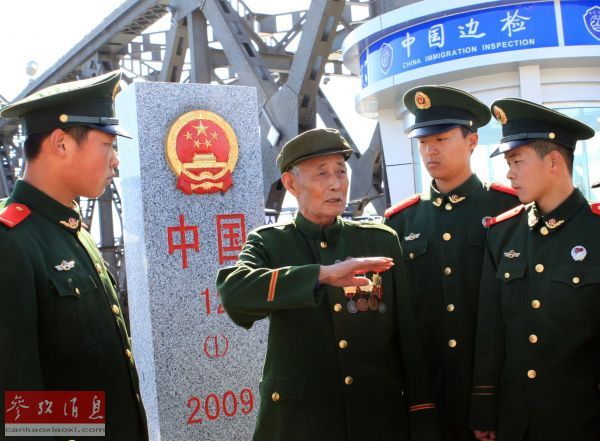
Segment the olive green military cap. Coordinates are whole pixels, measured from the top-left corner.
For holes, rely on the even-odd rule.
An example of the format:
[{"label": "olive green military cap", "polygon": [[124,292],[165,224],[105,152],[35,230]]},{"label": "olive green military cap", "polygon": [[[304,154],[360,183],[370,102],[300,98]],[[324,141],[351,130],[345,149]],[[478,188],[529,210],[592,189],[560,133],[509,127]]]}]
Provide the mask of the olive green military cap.
[{"label": "olive green military cap", "polygon": [[404,106],[415,116],[415,122],[410,128],[409,138],[428,136],[447,131],[455,127],[462,126],[474,131],[490,122],[491,115],[487,105],[468,93],[458,89],[447,86],[429,85],[415,87],[407,91],[403,97]]},{"label": "olive green military cap", "polygon": [[0,109],[0,117],[14,119],[20,119],[25,135],[29,135],[53,130],[57,128],[67,128],[77,126],[85,126],[111,134],[131,137],[120,125],[115,117],[113,101],[118,90],[121,77],[120,71],[114,71],[103,75],[82,80],[58,84],[43,89],[30,95],[25,98]]},{"label": "olive green military cap", "polygon": [[564,114],[546,107],[526,100],[515,98],[505,98],[494,101],[491,106],[492,113],[502,127],[502,137],[500,141],[501,145],[492,153],[490,157],[506,152],[539,139],[552,142],[574,150],[578,140],[584,140],[593,137],[596,132],[590,127]]},{"label": "olive green military cap", "polygon": [[336,154],[342,154],[346,160],[350,157],[353,151],[350,145],[340,134],[338,130],[329,128],[319,128],[306,131],[298,135],[286,143],[281,150],[276,160],[277,165],[281,173],[285,172],[292,166],[302,161],[312,157]]}]

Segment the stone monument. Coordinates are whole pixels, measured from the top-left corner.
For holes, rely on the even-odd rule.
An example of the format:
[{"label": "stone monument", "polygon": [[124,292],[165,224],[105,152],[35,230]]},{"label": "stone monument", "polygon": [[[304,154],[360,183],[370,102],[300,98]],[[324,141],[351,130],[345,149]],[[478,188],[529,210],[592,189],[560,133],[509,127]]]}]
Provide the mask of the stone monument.
[{"label": "stone monument", "polygon": [[234,264],[248,231],[264,223],[264,210],[257,97],[254,89],[248,87],[144,82],[130,84],[116,99],[116,112],[122,124],[134,139],[119,138],[120,176],[123,200],[123,221],[130,320],[135,361],[140,375],[141,389],[149,421],[150,439],[154,441],[247,441],[251,439],[258,407],[258,386],[266,348],[267,328],[264,322],[247,331],[234,325],[223,311],[214,285],[218,268]]}]

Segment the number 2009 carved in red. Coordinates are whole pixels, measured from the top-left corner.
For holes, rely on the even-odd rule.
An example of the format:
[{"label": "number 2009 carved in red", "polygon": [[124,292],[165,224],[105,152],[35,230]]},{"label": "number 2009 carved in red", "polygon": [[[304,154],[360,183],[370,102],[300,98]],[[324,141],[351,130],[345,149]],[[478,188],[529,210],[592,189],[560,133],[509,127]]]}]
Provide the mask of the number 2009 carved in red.
[{"label": "number 2009 carved in red", "polygon": [[[187,421],[188,424],[200,424],[204,421],[200,415],[203,409],[207,419],[211,421],[218,419],[221,415],[221,410],[226,417],[232,417],[238,413],[238,398],[233,391],[229,390],[224,393],[223,397],[220,398],[214,393],[208,395],[204,400],[204,405],[202,405],[202,399],[195,396],[190,397],[187,402],[187,407],[193,410]],[[252,412],[254,405],[254,400],[252,390],[248,388],[245,388],[240,391],[239,397],[240,409],[243,414],[247,415]]]}]

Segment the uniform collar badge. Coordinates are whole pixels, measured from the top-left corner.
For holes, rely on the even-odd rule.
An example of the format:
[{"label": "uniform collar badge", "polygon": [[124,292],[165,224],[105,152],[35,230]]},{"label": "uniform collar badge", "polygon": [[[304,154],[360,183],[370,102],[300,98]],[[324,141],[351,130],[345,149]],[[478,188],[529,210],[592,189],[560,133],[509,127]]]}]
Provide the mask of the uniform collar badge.
[{"label": "uniform collar badge", "polygon": [[420,233],[412,233],[412,231],[409,235],[404,237],[405,241],[412,241],[419,238],[420,237]]},{"label": "uniform collar badge", "polygon": [[545,225],[550,229],[554,229],[558,227],[564,223],[565,222],[564,220],[560,220],[558,221],[554,218],[552,218],[545,221]]},{"label": "uniform collar badge", "polygon": [[61,219],[60,224],[68,228],[73,230],[78,229],[80,224],[80,220],[75,218],[76,217],[71,217],[66,221],[62,220]]},{"label": "uniform collar badge", "polygon": [[73,261],[68,261],[63,260],[60,264],[55,266],[55,269],[58,271],[68,271],[72,269],[75,266],[75,262]]},{"label": "uniform collar badge", "polygon": [[510,259],[512,259],[520,256],[520,253],[516,251],[511,249],[510,251],[506,252],[504,252],[504,256]]},{"label": "uniform collar badge", "polygon": [[576,245],[578,246],[573,247],[571,251],[571,255],[574,261],[582,261],[586,258],[587,252],[586,248],[580,245]]},{"label": "uniform collar badge", "polygon": [[433,205],[437,207],[440,207],[442,203],[442,198],[440,197],[438,197],[433,200],[432,201]]},{"label": "uniform collar badge", "polygon": [[539,218],[539,213],[536,207],[534,205],[528,212],[528,224],[531,229],[532,229],[538,224]]},{"label": "uniform collar badge", "polygon": [[458,203],[466,199],[464,196],[458,196],[457,194],[453,194],[449,196],[449,200],[454,204]]}]

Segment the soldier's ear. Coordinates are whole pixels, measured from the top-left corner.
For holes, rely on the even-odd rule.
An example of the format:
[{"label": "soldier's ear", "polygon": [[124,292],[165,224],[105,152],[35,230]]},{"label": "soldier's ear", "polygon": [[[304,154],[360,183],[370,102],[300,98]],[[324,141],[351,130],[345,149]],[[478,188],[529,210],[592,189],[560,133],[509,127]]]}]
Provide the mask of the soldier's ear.
[{"label": "soldier's ear", "polygon": [[477,147],[478,143],[478,133],[474,132],[471,132],[468,136],[469,143],[469,147],[471,151],[472,154],[474,150]]},{"label": "soldier's ear", "polygon": [[45,139],[44,144],[46,151],[53,155],[61,158],[66,156],[66,147],[65,149],[66,133],[61,129],[57,128],[51,132],[49,136]]},{"label": "soldier's ear", "polygon": [[282,183],[286,190],[294,196],[298,195],[297,194],[297,185],[296,183],[294,174],[290,172],[284,172],[281,177],[281,179]]}]

